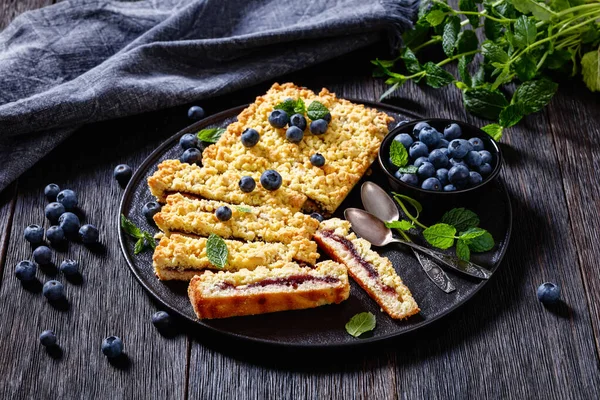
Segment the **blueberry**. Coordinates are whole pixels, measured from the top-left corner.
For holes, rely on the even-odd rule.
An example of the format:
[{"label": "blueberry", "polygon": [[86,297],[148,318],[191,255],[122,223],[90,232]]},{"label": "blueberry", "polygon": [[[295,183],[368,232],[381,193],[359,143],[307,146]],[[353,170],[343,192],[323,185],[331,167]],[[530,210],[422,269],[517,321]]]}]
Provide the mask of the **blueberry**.
[{"label": "blueberry", "polygon": [[472,171],[469,173],[469,177],[468,179],[469,185],[473,187],[478,185],[482,183],[483,179],[481,175],[477,172]]},{"label": "blueberry", "polygon": [[199,106],[193,106],[189,108],[188,113],[188,118],[192,119],[193,120],[199,120],[205,117],[205,112],[203,108]]},{"label": "blueberry", "polygon": [[79,274],[79,265],[77,261],[70,259],[66,259],[68,260],[65,260],[61,263],[59,268],[62,273],[66,276],[74,276],[78,274]]},{"label": "blueberry", "polygon": [[404,173],[400,173],[396,172],[396,177],[403,182],[409,185],[414,186],[418,186],[419,182],[418,178],[416,174]]},{"label": "blueberry", "polygon": [[327,121],[323,119],[317,119],[319,120],[312,121],[310,124],[309,129],[312,134],[319,135],[323,134],[326,132],[328,125]]},{"label": "blueberry", "polygon": [[63,229],[59,226],[54,225],[54,226],[49,227],[46,233],[46,237],[53,246],[55,246],[63,242],[65,238],[65,235]]},{"label": "blueberry", "polygon": [[64,296],[64,289],[63,284],[55,280],[50,280],[44,284],[42,290],[43,294],[48,300],[52,301],[61,300]]},{"label": "blueberry", "polygon": [[449,184],[444,186],[443,191],[449,192],[450,191],[455,191],[457,190],[455,186],[451,184]]},{"label": "blueberry", "polygon": [[198,148],[199,144],[199,141],[197,135],[190,133],[182,135],[182,136],[179,141],[180,147],[184,150],[186,150],[190,148]]},{"label": "blueberry", "polygon": [[51,183],[45,187],[44,192],[45,195],[48,200],[48,201],[52,202],[56,201],[56,197],[60,191],[60,190],[59,186],[53,183]]},{"label": "blueberry", "polygon": [[419,179],[424,180],[426,179],[434,176],[436,172],[436,170],[432,163],[429,162],[425,162],[418,168],[417,175]]},{"label": "blueberry", "polygon": [[49,247],[43,246],[38,246],[33,252],[33,258],[36,263],[40,265],[47,265],[51,263],[52,256],[52,252]]},{"label": "blueberry", "polygon": [[144,205],[142,209],[142,213],[147,220],[148,221],[152,223],[154,222],[153,218],[159,211],[160,213],[161,208],[160,204],[154,201],[150,201],[145,204]]},{"label": "blueberry", "polygon": [[271,191],[277,190],[281,187],[282,183],[282,177],[277,171],[273,170],[267,170],[263,172],[260,178],[260,182],[264,189]]},{"label": "blueberry", "polygon": [[75,208],[77,206],[78,202],[77,197],[74,191],[69,189],[65,189],[58,193],[57,198],[57,202],[61,203],[65,208],[67,210],[71,210]]},{"label": "blueberry", "polygon": [[465,163],[470,167],[474,168],[478,167],[482,164],[481,159],[481,155],[476,151],[470,151],[464,158]]},{"label": "blueberry", "polygon": [[25,240],[26,240],[32,244],[38,244],[42,242],[43,241],[44,233],[44,229],[38,225],[34,224],[27,226],[24,231],[24,236]]},{"label": "blueberry", "polygon": [[436,169],[443,168],[447,166],[449,161],[447,155],[440,149],[434,149],[429,155],[428,160]]},{"label": "blueberry", "polygon": [[441,183],[440,182],[437,178],[431,177],[423,181],[421,188],[425,190],[440,191],[441,191],[442,187]]},{"label": "blueberry", "polygon": [[296,126],[290,126],[286,131],[286,138],[289,142],[294,143],[299,143],[302,141],[304,134],[303,130],[302,130]]},{"label": "blueberry", "polygon": [[483,176],[487,176],[492,172],[492,168],[490,164],[486,163],[484,163],[478,168],[478,172]]},{"label": "blueberry", "polygon": [[424,156],[417,158],[413,164],[415,167],[419,168],[423,163],[428,162],[429,162],[429,160],[427,156]]},{"label": "blueberry", "polygon": [[467,165],[463,160],[452,158],[451,159],[450,157],[449,162],[450,167],[457,166],[457,165],[461,165],[467,167]]},{"label": "blueberry", "polygon": [[440,138],[439,134],[434,128],[430,127],[424,127],[420,132],[418,137],[421,142],[425,144],[429,148],[434,148],[438,145]]},{"label": "blueberry", "polygon": [[450,141],[458,138],[462,135],[462,131],[459,125],[455,123],[453,123],[449,125],[444,129],[444,139]]},{"label": "blueberry", "polygon": [[105,338],[101,346],[101,350],[104,355],[108,358],[115,358],[121,355],[123,351],[123,344],[122,340],[118,337],[114,336],[110,336]]},{"label": "blueberry", "polygon": [[303,131],[305,130],[307,126],[307,122],[305,118],[302,114],[295,114],[290,117],[289,125],[297,127]]},{"label": "blueberry", "polygon": [[215,216],[221,221],[227,221],[231,219],[232,215],[232,210],[227,206],[221,206],[217,208],[215,212]]},{"label": "blueberry", "polygon": [[428,147],[423,143],[419,141],[416,141],[410,146],[409,150],[409,154],[412,159],[416,159],[416,158],[424,156],[424,157],[428,156]]},{"label": "blueberry", "polygon": [[114,177],[121,186],[125,186],[129,181],[131,178],[133,172],[131,168],[128,165],[124,164],[120,164],[115,167],[113,174]]},{"label": "blueberry", "polygon": [[45,208],[45,215],[51,222],[55,222],[58,221],[59,217],[66,211],[64,206],[60,203],[56,202],[55,202],[48,204]]},{"label": "blueberry", "polygon": [[75,235],[78,231],[80,227],[80,222],[78,217],[74,214],[70,212],[64,212],[59,218],[59,225],[62,229],[66,235]]},{"label": "blueberry", "polygon": [[456,185],[460,182],[465,180],[468,179],[469,175],[469,171],[467,167],[460,165],[456,165],[458,166],[454,166],[449,170],[448,174],[448,178],[451,183]]},{"label": "blueberry", "polygon": [[418,122],[413,128],[413,135],[415,138],[418,137],[421,130],[426,127],[430,127],[430,125],[426,122]]},{"label": "blueberry", "polygon": [[466,156],[468,152],[472,151],[472,145],[467,141],[463,139],[454,139],[449,143],[448,150],[448,156],[452,158],[456,158],[461,159]]},{"label": "blueberry", "polygon": [[444,168],[441,168],[436,171],[436,175],[435,176],[440,182],[443,186],[448,185],[449,182],[448,177],[448,169]]},{"label": "blueberry", "polygon": [[324,218],[320,213],[314,212],[315,213],[311,213],[310,216],[311,217],[315,219],[320,222],[321,222],[325,219]]},{"label": "blueberry", "polygon": [[407,149],[411,146],[414,141],[412,137],[408,134],[404,133],[401,133],[396,136],[395,135],[394,141],[396,141],[400,143]]},{"label": "blueberry", "polygon": [[544,304],[549,305],[556,304],[560,299],[560,286],[556,284],[550,282],[546,282],[539,286],[537,290],[537,294],[538,300]]},{"label": "blueberry", "polygon": [[246,128],[248,129],[245,129],[241,136],[241,141],[244,146],[248,148],[254,147],[258,142],[260,138],[259,134],[255,129],[251,128]]},{"label": "blueberry", "polygon": [[201,160],[202,156],[202,152],[197,148],[190,148],[186,150],[185,150],[181,156],[180,155],[180,160],[182,163],[193,164],[198,164]]},{"label": "blueberry", "polygon": [[329,124],[331,121],[331,113],[328,113],[324,115],[322,119],[324,120]]},{"label": "blueberry", "polygon": [[99,236],[99,231],[94,225],[90,224],[84,224],[79,230],[79,235],[83,244],[93,244],[98,242]]},{"label": "blueberry", "polygon": [[249,176],[244,176],[240,179],[239,184],[239,186],[242,191],[246,193],[250,193],[251,192],[255,189],[256,185],[256,183],[253,177]]},{"label": "blueberry", "polygon": [[484,150],[484,144],[482,140],[479,138],[475,137],[468,140],[471,145],[473,146],[473,150],[476,151],[480,151]]},{"label": "blueberry", "polygon": [[325,158],[319,153],[315,153],[310,157],[310,161],[312,165],[318,167],[322,167],[325,163]]},{"label": "blueberry", "polygon": [[57,338],[54,332],[50,330],[45,330],[40,334],[39,339],[41,344],[46,347],[50,347],[55,346],[57,342]]},{"label": "blueberry", "polygon": [[268,120],[271,125],[276,128],[284,128],[289,121],[289,117],[287,113],[283,110],[279,109],[274,109],[269,115]]},{"label": "blueberry", "polygon": [[152,322],[155,327],[160,331],[163,331],[169,329],[171,325],[171,318],[169,314],[167,312],[163,311],[158,311],[152,315]]},{"label": "blueberry", "polygon": [[448,149],[447,148],[449,144],[449,141],[441,137],[436,148],[440,149],[444,148]]},{"label": "blueberry", "polygon": [[437,150],[440,150],[447,158],[448,156],[448,148],[446,147],[438,147]]},{"label": "blueberry", "polygon": [[36,264],[28,260],[23,260],[25,261],[20,261],[17,265],[15,269],[15,275],[20,281],[25,282],[29,281],[34,280],[37,267]]},{"label": "blueberry", "polygon": [[482,164],[487,163],[491,163],[492,159],[492,156],[490,152],[486,150],[482,150],[478,152],[481,156],[482,160]]}]

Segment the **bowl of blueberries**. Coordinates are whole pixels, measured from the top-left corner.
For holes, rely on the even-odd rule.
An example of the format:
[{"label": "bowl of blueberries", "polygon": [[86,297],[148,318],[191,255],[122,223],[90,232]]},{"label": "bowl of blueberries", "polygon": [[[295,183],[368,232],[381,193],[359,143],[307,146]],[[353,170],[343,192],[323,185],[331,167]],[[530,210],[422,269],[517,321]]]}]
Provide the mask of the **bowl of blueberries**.
[{"label": "bowl of blueberries", "polygon": [[[380,147],[379,162],[393,189],[399,191],[406,191],[418,197],[428,194],[447,196],[473,192],[494,179],[501,169],[502,155],[498,144],[487,134],[479,128],[463,122],[446,119],[424,119],[410,122],[397,126],[384,139]],[[397,142],[405,148],[408,159],[406,165],[399,167],[392,156],[392,147],[396,147],[394,153],[398,154],[399,146],[392,142]]]}]

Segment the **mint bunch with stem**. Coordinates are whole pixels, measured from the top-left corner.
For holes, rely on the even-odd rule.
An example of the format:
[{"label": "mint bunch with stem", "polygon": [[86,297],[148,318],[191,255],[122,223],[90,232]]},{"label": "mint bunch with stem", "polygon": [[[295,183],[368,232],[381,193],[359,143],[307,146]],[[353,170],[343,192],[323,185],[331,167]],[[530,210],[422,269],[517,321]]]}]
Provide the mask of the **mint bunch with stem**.
[{"label": "mint bunch with stem", "polygon": [[[373,75],[387,78],[386,83],[392,86],[380,97],[385,98],[406,81],[422,82],[436,89],[453,83],[462,93],[465,108],[473,114],[496,122],[481,128],[496,140],[500,139],[504,129],[515,125],[525,116],[539,111],[550,102],[558,86],[550,77],[561,75],[575,76],[581,73],[584,82],[591,91],[600,91],[600,2],[588,0],[459,0],[457,8],[453,8],[444,0],[422,0],[418,19],[413,29],[403,35],[404,45],[394,60],[371,60],[377,69]],[[439,46],[447,58],[435,63],[431,61],[424,62],[417,57],[418,52],[430,46]],[[458,77],[454,76],[442,67],[453,62],[457,63]],[[518,84],[511,97],[506,89],[513,81]],[[401,68],[401,72],[393,72],[396,67]]]}]

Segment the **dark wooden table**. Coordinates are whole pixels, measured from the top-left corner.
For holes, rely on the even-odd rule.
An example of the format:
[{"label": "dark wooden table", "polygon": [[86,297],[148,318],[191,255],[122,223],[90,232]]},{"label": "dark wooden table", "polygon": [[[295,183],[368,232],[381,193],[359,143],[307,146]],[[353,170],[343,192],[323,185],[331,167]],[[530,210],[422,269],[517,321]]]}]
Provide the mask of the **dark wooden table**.
[{"label": "dark wooden table", "polygon": [[[507,159],[501,176],[511,192],[514,214],[513,238],[503,264],[486,287],[459,310],[418,332],[359,351],[298,353],[233,341],[181,323],[176,337],[161,337],[151,324],[151,315],[159,309],[130,273],[118,246],[115,214],[123,191],[112,179],[112,168],[122,162],[136,168],[157,145],[189,123],[185,116],[188,105],[150,114],[86,126],[0,194],[0,381],[0,398],[80,398],[87,399],[148,398],[323,399],[516,398],[598,398],[600,393],[599,353],[600,323],[600,272],[597,261],[600,254],[600,152],[600,96],[590,94],[578,80],[564,82],[550,106],[507,132],[502,144]],[[22,238],[24,227],[32,223],[47,224],[43,212],[43,187],[51,181],[78,192],[86,220],[99,226],[104,250],[93,253],[76,244],[54,255],[57,262],[68,257],[80,260],[84,279],[80,285],[65,284],[70,307],[64,311],[51,307],[38,290],[25,290],[13,275],[16,262],[31,258],[31,248]],[[375,47],[281,78],[317,90],[325,86],[342,96],[374,100],[385,90],[381,81],[370,77],[369,59],[384,54],[384,47]],[[486,123],[464,112],[457,89],[431,90],[410,84],[397,91],[390,102],[429,116],[461,119],[479,126]],[[210,114],[248,102],[264,92],[272,82],[266,82],[233,94],[200,102]],[[548,311],[536,300],[535,289],[545,280],[561,283],[564,305]],[[111,365],[100,352],[100,343],[108,334],[122,337],[129,360]],[[46,5],[50,0],[9,1],[0,2],[0,21],[4,25],[20,12]],[[40,331],[51,328],[57,333],[62,353],[53,359],[37,341]],[[57,272],[47,269],[37,274],[44,282]]]}]

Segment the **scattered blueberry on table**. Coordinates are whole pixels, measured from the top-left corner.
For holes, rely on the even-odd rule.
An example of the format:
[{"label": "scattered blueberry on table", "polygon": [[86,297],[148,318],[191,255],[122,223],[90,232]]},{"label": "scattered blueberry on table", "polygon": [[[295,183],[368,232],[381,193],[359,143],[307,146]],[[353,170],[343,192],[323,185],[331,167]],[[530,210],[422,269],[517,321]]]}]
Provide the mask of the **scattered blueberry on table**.
[{"label": "scattered blueberry on table", "polygon": [[56,196],[57,201],[63,205],[67,211],[72,210],[76,208],[78,204],[78,200],[75,192],[69,189],[65,189],[58,193],[57,198]]},{"label": "scattered blueberry on table", "polygon": [[290,120],[288,115],[284,110],[278,109],[274,109],[269,115],[268,120],[271,125],[276,128],[282,128],[286,126]]},{"label": "scattered blueberry on table", "polygon": [[224,222],[230,220],[232,216],[232,210],[227,206],[221,206],[217,208],[215,212],[215,217],[216,215],[217,219]]},{"label": "scattered blueberry on table", "polygon": [[40,334],[39,339],[41,344],[45,347],[50,347],[55,346],[57,342],[57,338],[55,334],[52,330],[45,330]]},{"label": "scattered blueberry on table", "polygon": [[164,331],[170,328],[171,324],[171,318],[169,314],[167,312],[163,311],[158,311],[152,315],[152,322],[155,327],[160,331]]},{"label": "scattered blueberry on table", "polygon": [[62,273],[66,276],[75,276],[80,273],[79,272],[79,264],[77,261],[70,259],[66,259],[61,263],[59,268]]},{"label": "scattered blueberry on table", "polygon": [[63,284],[58,281],[54,280],[50,280],[43,285],[42,291],[44,296],[50,301],[54,301],[61,300],[64,296],[64,289]]},{"label": "scattered blueberry on table", "polygon": [[315,153],[310,157],[310,161],[312,165],[317,167],[321,167],[325,164],[325,160],[324,156],[319,153]]},{"label": "scattered blueberry on table", "polygon": [[155,201],[151,201],[144,204],[144,205],[142,209],[142,213],[147,220],[148,222],[152,223],[154,222],[153,218],[161,209],[161,207],[159,203]]},{"label": "scattered blueberry on table", "polygon": [[133,172],[130,166],[129,166],[125,164],[120,164],[115,167],[113,174],[114,177],[121,186],[125,187],[131,178],[133,173]]},{"label": "scattered blueberry on table", "polygon": [[51,183],[46,186],[44,190],[44,193],[48,201],[53,202],[55,202],[57,196],[60,191],[60,187],[57,185],[53,183]]},{"label": "scattered blueberry on table", "polygon": [[180,139],[179,143],[183,150],[186,150],[190,148],[198,148],[199,144],[199,140],[196,134],[188,133],[188,134],[184,134]]},{"label": "scattered blueberry on table", "polygon": [[59,225],[66,235],[74,235],[78,233],[80,226],[80,222],[78,216],[71,212],[65,212],[58,218]]},{"label": "scattered blueberry on table", "polygon": [[282,183],[282,177],[277,171],[273,170],[267,170],[263,172],[260,178],[260,182],[264,189],[271,191],[277,190],[281,187]]},{"label": "scattered blueberry on table", "polygon": [[43,242],[44,234],[44,230],[41,226],[34,224],[27,226],[24,231],[24,238],[29,242],[32,244],[39,244]]},{"label": "scattered blueberry on table", "polygon": [[94,244],[98,242],[99,238],[99,231],[94,225],[90,224],[84,224],[79,230],[79,234],[81,241],[85,244]]},{"label": "scattered blueberry on table", "polygon": [[205,117],[205,112],[203,108],[199,106],[193,106],[188,109],[188,118],[189,118],[196,121],[201,119]]},{"label": "scattered blueberry on table", "polygon": [[250,176],[244,176],[240,179],[239,184],[239,186],[242,191],[246,193],[250,193],[251,192],[255,189],[256,185],[255,179]]},{"label": "scattered blueberry on table", "polygon": [[28,260],[23,260],[18,263],[15,269],[15,275],[19,280],[23,282],[27,282],[31,281],[35,279],[35,275],[37,268],[36,264]]},{"label": "scattered blueberry on table", "polygon": [[52,202],[45,207],[45,215],[48,220],[53,223],[57,222],[60,216],[66,211],[64,206],[60,203],[56,202]]},{"label": "scattered blueberry on table", "polygon": [[251,128],[246,128],[248,129],[245,129],[241,136],[241,141],[243,145],[244,146],[248,148],[254,147],[258,142],[260,138],[259,134],[255,129]]},{"label": "scattered blueberry on table", "polygon": [[102,353],[108,358],[115,358],[121,355],[123,351],[123,342],[119,337],[115,336],[110,336],[106,338],[102,341],[101,349]]},{"label": "scattered blueberry on table", "polygon": [[537,290],[537,296],[539,301],[546,305],[552,305],[558,303],[560,299],[560,294],[561,290],[559,285],[549,282],[547,282],[540,285]]},{"label": "scattered blueberry on table", "polygon": [[58,245],[64,242],[65,238],[65,235],[63,230],[60,226],[54,225],[49,227],[46,233],[46,237],[52,246],[56,247]]},{"label": "scattered blueberry on table", "polygon": [[52,253],[51,249],[46,246],[38,246],[33,252],[33,258],[35,262],[39,265],[47,265],[51,263],[52,257]]}]

